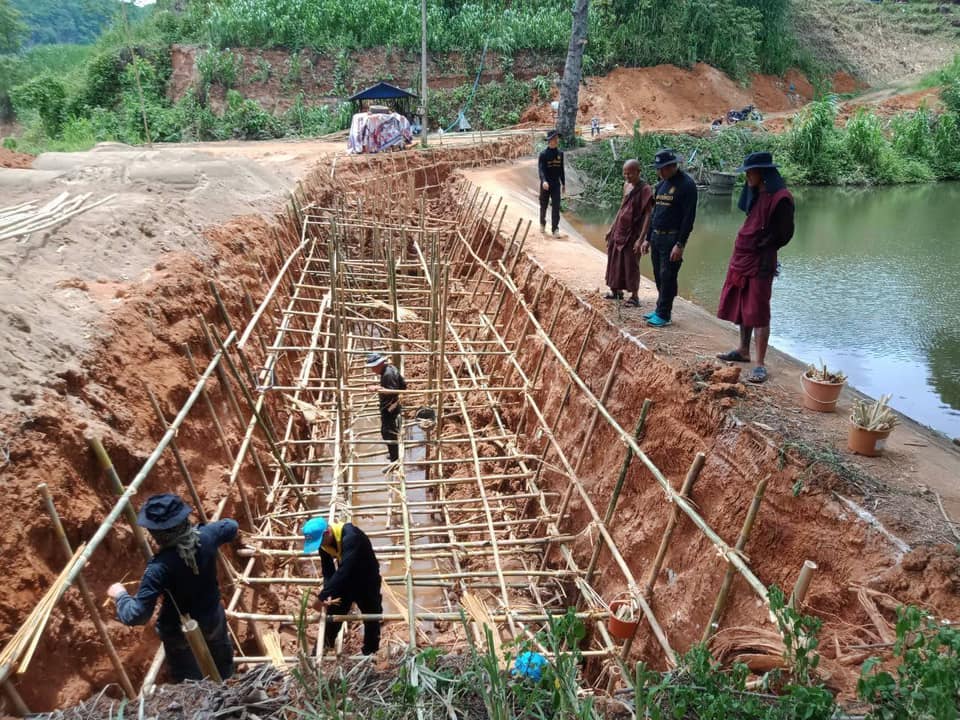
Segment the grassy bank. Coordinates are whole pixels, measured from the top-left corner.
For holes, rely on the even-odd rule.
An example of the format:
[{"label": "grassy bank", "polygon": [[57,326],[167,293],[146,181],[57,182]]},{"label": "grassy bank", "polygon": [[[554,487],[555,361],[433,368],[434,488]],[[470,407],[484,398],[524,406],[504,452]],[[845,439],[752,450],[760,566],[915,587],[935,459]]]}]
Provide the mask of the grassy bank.
[{"label": "grassy bank", "polygon": [[[664,133],[645,133],[635,126],[633,137],[616,140],[616,160],[610,143],[599,143],[573,160],[586,179],[585,201],[597,204],[612,205],[618,203],[622,189],[621,165],[624,158],[637,157],[647,164],[659,148],[672,147],[687,158],[693,158],[692,165],[706,170],[730,170],[738,166],[747,154],[761,150],[772,151],[788,182],[798,185],[860,185],[910,183],[960,179],[960,77],[951,77],[940,93],[944,111],[938,114],[925,107],[885,119],[863,108],[844,123],[838,124],[838,100],[832,97],[809,104],[796,115],[788,130],[780,134],[767,133],[761,128],[734,126],[704,137]],[[648,167],[644,169],[649,182],[655,180],[655,172]]]}]

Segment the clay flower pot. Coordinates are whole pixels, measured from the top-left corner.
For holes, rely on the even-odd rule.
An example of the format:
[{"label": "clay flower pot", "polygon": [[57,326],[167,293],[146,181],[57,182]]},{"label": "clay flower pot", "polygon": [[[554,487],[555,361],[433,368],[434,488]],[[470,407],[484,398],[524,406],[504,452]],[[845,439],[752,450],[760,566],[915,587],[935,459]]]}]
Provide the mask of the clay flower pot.
[{"label": "clay flower pot", "polygon": [[614,639],[625,641],[633,637],[636,630],[639,624],[639,619],[627,621],[616,618],[616,612],[618,608],[628,605],[630,603],[623,601],[613,601],[610,605],[610,610],[611,614],[608,620],[608,628],[611,635]]},{"label": "clay flower pot", "polygon": [[872,457],[881,456],[887,440],[893,429],[878,431],[868,430],[851,422],[848,438],[848,446],[850,450],[857,454]]},{"label": "clay flower pot", "polygon": [[845,382],[831,383],[814,379],[808,376],[808,371],[804,371],[801,377],[802,397],[802,403],[805,408],[821,412],[834,412]]}]

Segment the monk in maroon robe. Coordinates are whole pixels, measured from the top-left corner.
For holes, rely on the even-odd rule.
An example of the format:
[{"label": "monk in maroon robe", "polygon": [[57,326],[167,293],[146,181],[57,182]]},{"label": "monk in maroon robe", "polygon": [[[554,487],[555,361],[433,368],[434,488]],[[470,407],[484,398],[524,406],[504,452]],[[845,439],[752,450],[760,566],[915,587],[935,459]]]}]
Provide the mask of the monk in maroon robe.
[{"label": "monk in maroon robe", "polygon": [[640,307],[638,292],[640,278],[639,261],[642,239],[646,237],[653,207],[653,190],[640,178],[641,166],[637,160],[632,159],[624,163],[625,194],[618,212],[606,236],[607,250],[606,283],[611,291],[604,298],[612,300],[622,300],[624,289],[631,294],[625,306]]},{"label": "monk in maroon robe", "polygon": [[777,271],[777,252],[790,241],[794,232],[794,201],[769,153],[757,152],[748,156],[739,171],[746,173],[746,183],[738,205],[747,215],[736,239],[725,282],[721,291],[717,317],[740,325],[740,344],[737,349],[716,356],[723,360],[750,363],[751,335],[756,337],[757,364],[746,380],[762,384],[767,378],[765,359],[770,331],[772,283]]}]

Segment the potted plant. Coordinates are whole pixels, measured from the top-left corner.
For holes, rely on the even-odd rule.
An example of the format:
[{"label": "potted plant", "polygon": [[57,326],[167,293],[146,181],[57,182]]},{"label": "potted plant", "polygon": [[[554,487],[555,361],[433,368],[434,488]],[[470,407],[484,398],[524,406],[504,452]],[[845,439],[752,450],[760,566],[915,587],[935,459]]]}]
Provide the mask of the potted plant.
[{"label": "potted plant", "polygon": [[614,639],[626,641],[632,638],[640,621],[640,607],[636,598],[620,595],[628,598],[624,600],[614,600],[609,607],[611,613],[608,623],[609,632]]},{"label": "potted plant", "polygon": [[898,417],[887,405],[891,395],[883,395],[880,399],[872,402],[855,401],[850,420],[851,424],[848,440],[848,448],[858,454],[874,457],[881,454],[885,446],[886,440],[898,422]]},{"label": "potted plant", "polygon": [[803,395],[803,406],[809,409],[821,412],[834,412],[846,379],[844,373],[840,371],[831,371],[822,360],[820,366],[809,365],[802,375],[801,380]]}]

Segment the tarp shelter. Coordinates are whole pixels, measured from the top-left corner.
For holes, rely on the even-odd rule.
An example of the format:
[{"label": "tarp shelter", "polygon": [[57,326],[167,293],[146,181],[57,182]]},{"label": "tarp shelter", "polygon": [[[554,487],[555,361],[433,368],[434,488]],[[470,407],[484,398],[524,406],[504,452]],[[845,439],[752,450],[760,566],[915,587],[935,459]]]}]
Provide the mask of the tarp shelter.
[{"label": "tarp shelter", "polygon": [[412,100],[416,99],[417,95],[384,82],[380,82],[348,98],[354,105],[354,113],[358,113],[363,111],[372,104],[385,105],[408,118],[412,117]]},{"label": "tarp shelter", "polygon": [[375,153],[393,149],[402,149],[413,140],[413,136],[409,119],[398,113],[372,113],[360,112],[353,116],[348,137],[348,152],[353,153]]}]

